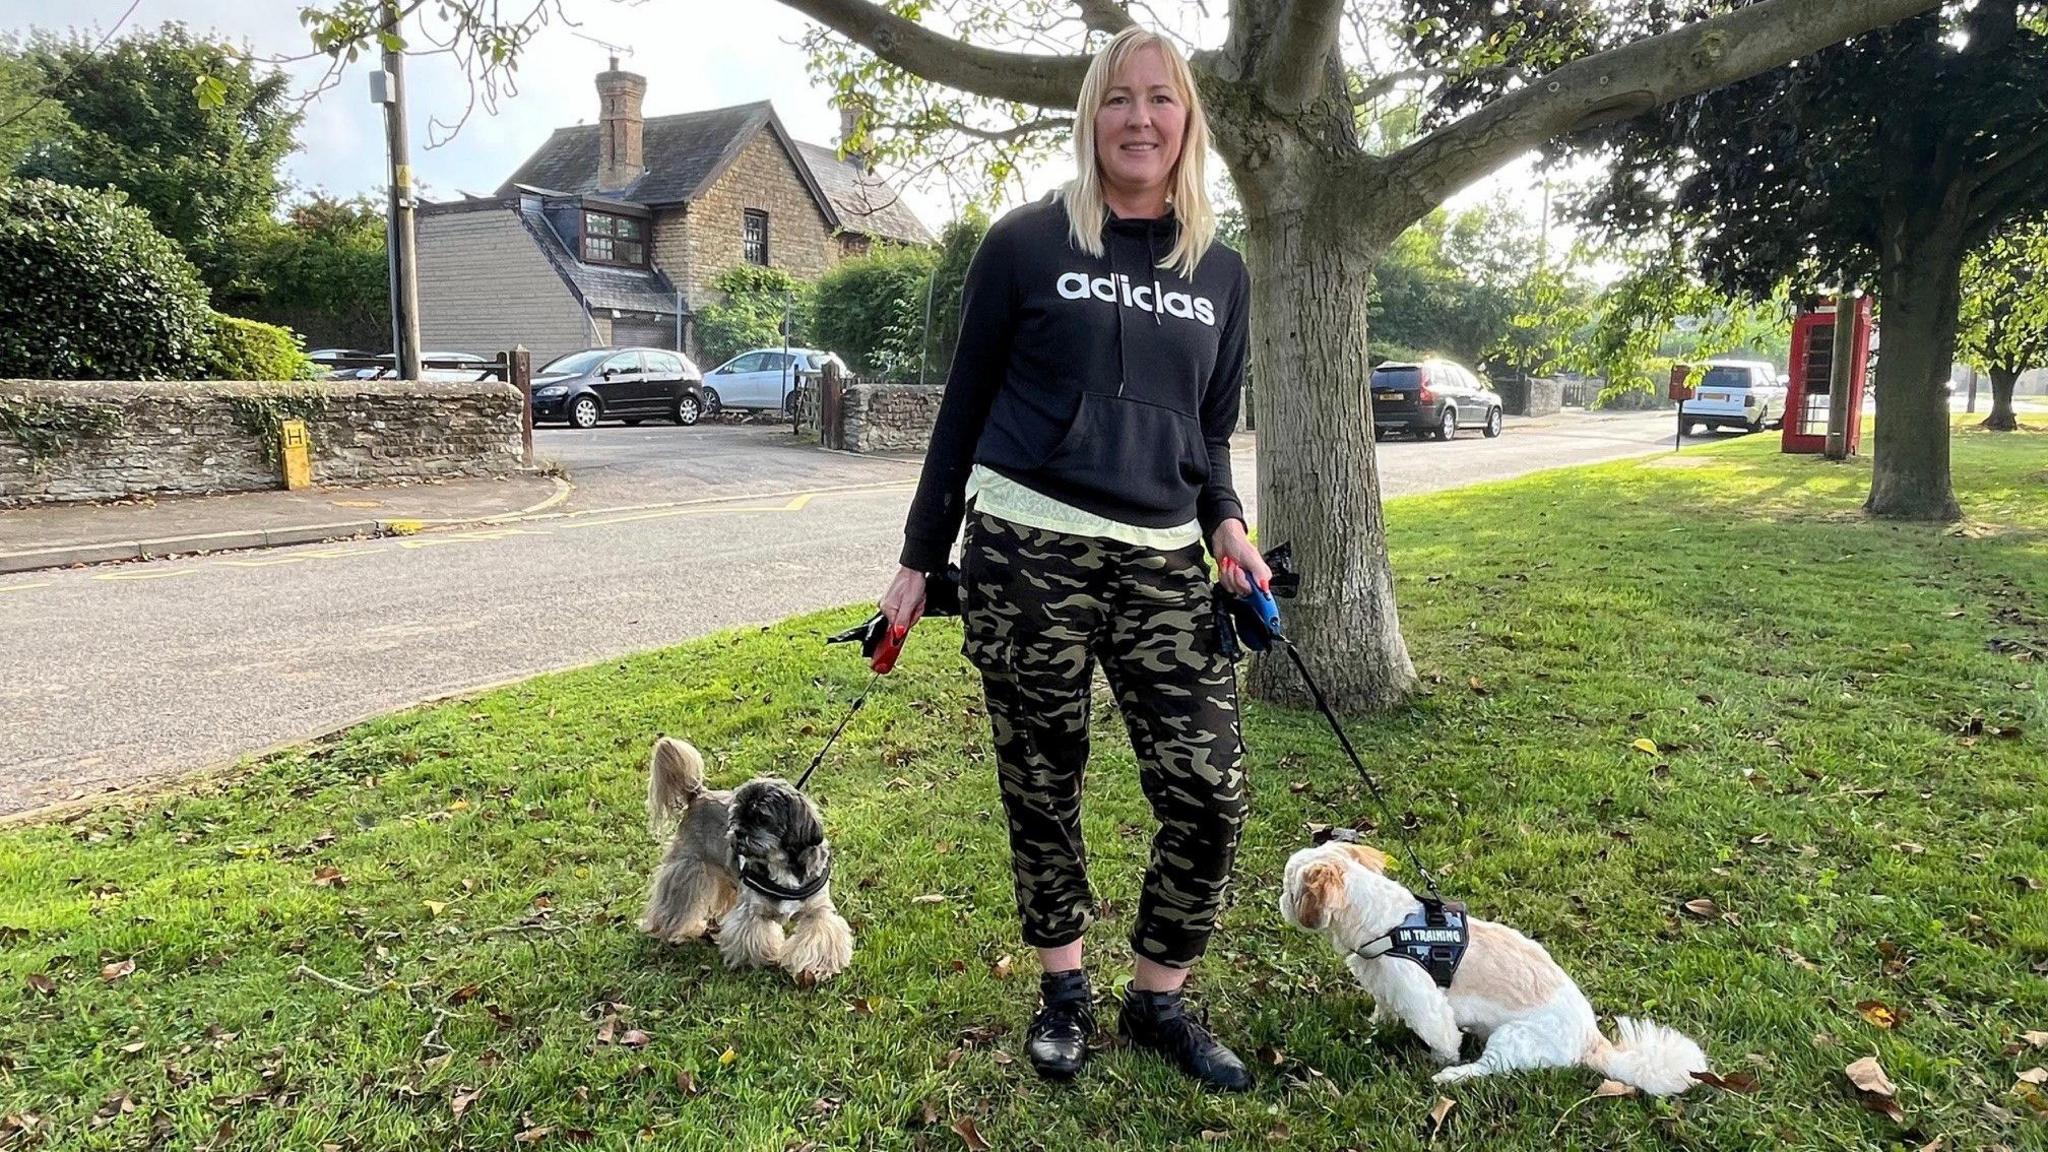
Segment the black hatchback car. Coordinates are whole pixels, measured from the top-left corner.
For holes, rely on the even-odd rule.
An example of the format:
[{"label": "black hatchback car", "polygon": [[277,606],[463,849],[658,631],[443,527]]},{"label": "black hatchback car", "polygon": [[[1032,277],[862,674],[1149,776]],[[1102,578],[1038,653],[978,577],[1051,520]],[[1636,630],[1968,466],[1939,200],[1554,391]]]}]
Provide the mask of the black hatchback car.
[{"label": "black hatchback car", "polygon": [[1501,435],[1503,424],[1503,399],[1482,384],[1473,373],[1450,361],[1430,360],[1419,363],[1385,362],[1373,370],[1370,381],[1370,401],[1375,436],[1408,432],[1445,441],[1452,439],[1460,428],[1480,427],[1488,439]]},{"label": "black hatchback car", "polygon": [[701,373],[688,358],[674,351],[654,348],[595,348],[566,354],[553,360],[534,374],[531,384],[535,421],[564,420],[576,428],[591,429],[602,419],[616,419],[633,426],[648,418],[665,418],[686,426],[696,424],[705,411]]}]

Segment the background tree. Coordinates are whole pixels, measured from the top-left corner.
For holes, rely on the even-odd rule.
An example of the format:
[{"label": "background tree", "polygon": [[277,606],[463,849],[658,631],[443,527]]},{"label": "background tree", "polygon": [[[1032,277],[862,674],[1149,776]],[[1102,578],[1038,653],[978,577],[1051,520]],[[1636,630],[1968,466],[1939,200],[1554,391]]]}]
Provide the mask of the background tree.
[{"label": "background tree", "polygon": [[[1598,155],[1612,161],[1612,177],[1580,210],[1593,223],[1627,236],[1681,231],[1694,239],[1699,270],[1717,287],[1762,298],[1788,279],[1801,288],[1838,284],[1843,275],[1877,288],[1884,348],[1877,365],[1873,479],[1866,509],[1887,517],[1953,519],[1960,515],[1949,479],[1949,417],[1945,387],[1955,359],[1962,262],[2004,222],[2048,204],[2048,7],[2042,0],[1977,0],[1972,4],[1953,3],[1726,87],[1616,124],[1599,136]],[[1694,2],[1683,6],[1693,15],[1742,1]]]},{"label": "background tree", "polygon": [[299,117],[289,104],[287,79],[281,72],[260,70],[241,49],[194,35],[173,22],[153,32],[127,36],[105,47],[84,38],[37,37],[28,43],[23,56],[40,74],[43,89],[65,112],[55,129],[33,140],[15,167],[16,173],[80,187],[119,189],[188,255],[210,288],[231,295],[249,290],[237,283],[245,273],[239,259],[241,234],[268,221],[283,192],[278,167],[291,148]]},{"label": "background tree", "polygon": [[788,342],[791,346],[803,345],[808,340],[813,285],[796,279],[782,269],[741,264],[722,273],[711,283],[721,299],[705,307],[696,322],[697,338],[708,361],[705,370],[751,348],[778,347],[783,343],[785,322],[789,325]]},{"label": "background tree", "polygon": [[295,329],[313,345],[380,349],[390,342],[385,206],[365,196],[343,199],[317,194],[289,208],[282,220],[265,219],[241,230],[236,260],[242,271],[231,291],[215,293],[216,303],[235,312]]},{"label": "background tree", "polygon": [[25,58],[16,44],[0,39],[0,175],[12,172],[34,142],[56,134],[64,119],[63,105],[50,97],[45,89],[43,71]]},{"label": "background tree", "polygon": [[[1416,679],[1399,627],[1366,400],[1368,285],[1378,259],[1404,230],[1461,188],[1549,138],[1595,127],[1745,77],[1936,5],[1940,0],[1766,0],[1693,24],[1661,0],[1597,8],[1535,0],[1363,0],[1348,9],[1343,0],[1232,0],[1222,17],[1223,44],[1191,53],[1215,136],[1244,210],[1253,294],[1253,374],[1260,388],[1258,479],[1262,538],[1293,542],[1307,578],[1291,609],[1293,631],[1340,703],[1386,705],[1405,699]],[[1114,0],[780,0],[831,31],[812,40],[815,74],[862,110],[856,146],[902,151],[934,138],[963,137],[991,161],[990,183],[1010,181],[1020,147],[1056,147],[1088,63],[1090,38],[1129,26],[1133,17]],[[316,44],[341,55],[368,41],[379,21],[368,0],[334,0],[307,13]],[[506,21],[487,0],[445,0],[466,36],[504,45]],[[1284,663],[1254,665],[1255,693],[1300,695]],[[1412,102],[1425,109],[1413,139],[1383,129],[1395,109]],[[512,66],[504,53],[481,53],[486,69]]]},{"label": "background tree", "polygon": [[2019,374],[2034,368],[2048,368],[2048,222],[2038,220],[2009,226],[1966,261],[1961,275],[1962,293],[1957,343],[1963,360],[1991,376],[1994,405],[1981,427],[2008,432],[2019,428],[2012,401]]}]

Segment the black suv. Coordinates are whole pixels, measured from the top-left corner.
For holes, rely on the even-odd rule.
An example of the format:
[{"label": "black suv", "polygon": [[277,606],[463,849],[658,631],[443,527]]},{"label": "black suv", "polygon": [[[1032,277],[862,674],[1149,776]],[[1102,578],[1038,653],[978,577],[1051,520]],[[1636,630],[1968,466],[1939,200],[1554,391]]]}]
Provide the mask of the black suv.
[{"label": "black suv", "polygon": [[688,358],[674,351],[655,348],[598,348],[569,353],[552,361],[534,374],[531,384],[535,421],[565,420],[574,427],[589,429],[601,419],[617,418],[629,426],[649,417],[666,418],[686,426],[696,424],[705,411],[701,374]]},{"label": "black suv", "polygon": [[1430,360],[1419,363],[1385,362],[1373,370],[1370,381],[1370,401],[1375,437],[1406,431],[1445,441],[1452,439],[1461,427],[1480,427],[1489,439],[1502,433],[1503,399],[1460,365],[1444,360]]}]

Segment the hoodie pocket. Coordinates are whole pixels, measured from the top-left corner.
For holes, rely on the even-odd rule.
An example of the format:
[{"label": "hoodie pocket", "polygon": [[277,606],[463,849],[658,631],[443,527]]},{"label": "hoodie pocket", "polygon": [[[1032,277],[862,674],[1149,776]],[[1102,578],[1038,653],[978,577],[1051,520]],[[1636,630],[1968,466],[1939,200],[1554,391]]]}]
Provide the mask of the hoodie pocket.
[{"label": "hoodie pocket", "polygon": [[1075,485],[1118,496],[1144,508],[1169,509],[1185,503],[1188,489],[1199,487],[1207,478],[1208,465],[1197,419],[1168,406],[1104,393],[1083,393],[1072,423],[1037,470],[1057,475]]}]

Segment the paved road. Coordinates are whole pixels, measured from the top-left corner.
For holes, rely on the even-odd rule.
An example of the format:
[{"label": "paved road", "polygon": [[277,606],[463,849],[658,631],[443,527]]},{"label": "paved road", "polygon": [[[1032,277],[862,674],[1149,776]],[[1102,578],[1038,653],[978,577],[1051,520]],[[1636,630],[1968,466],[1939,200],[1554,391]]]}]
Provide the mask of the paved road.
[{"label": "paved road", "polygon": [[[441,694],[674,643],[686,638],[877,596],[891,567],[916,464],[801,449],[774,427],[704,426],[541,431],[538,448],[567,467],[581,490],[563,512],[499,528],[0,578],[0,806],[3,813],[205,766]],[[1544,468],[1653,451],[1665,441],[1663,417],[1566,418],[1511,429],[1503,439],[1381,445],[1382,476],[1392,493],[1451,487]],[[1254,475],[1249,442],[1239,460],[1239,476]]]}]

